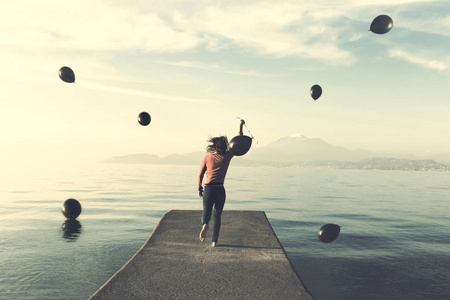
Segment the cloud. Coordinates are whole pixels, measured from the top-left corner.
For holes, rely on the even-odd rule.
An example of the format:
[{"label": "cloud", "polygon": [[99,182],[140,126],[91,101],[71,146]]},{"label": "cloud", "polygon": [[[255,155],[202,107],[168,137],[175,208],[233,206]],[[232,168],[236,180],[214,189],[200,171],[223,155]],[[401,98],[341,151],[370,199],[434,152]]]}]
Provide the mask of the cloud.
[{"label": "cloud", "polygon": [[261,55],[280,57],[294,56],[306,58],[315,58],[327,61],[341,62],[346,59],[351,58],[351,53],[337,46],[337,36],[341,32],[319,16],[310,13],[311,6],[296,4],[284,4],[263,3],[256,5],[250,5],[210,6],[191,15],[179,14],[174,18],[174,22],[181,28],[188,28],[194,31],[203,33],[205,47],[212,49],[237,49]]},{"label": "cloud", "polygon": [[437,60],[428,58],[423,54],[412,53],[401,49],[393,49],[389,51],[389,55],[392,57],[398,58],[413,64],[426,68],[441,71],[446,71],[449,67],[449,62],[447,61]]},{"label": "cloud", "polygon": [[142,90],[125,88],[108,86],[103,85],[99,84],[87,83],[81,83],[80,86],[86,88],[95,90],[121,94],[140,97],[177,102],[200,103],[210,103],[217,102],[213,100],[197,98],[177,96],[146,91]]},{"label": "cloud", "polygon": [[236,49],[246,52],[253,52],[265,55],[282,57],[287,56],[303,56],[327,60],[342,60],[351,56],[350,52],[340,49],[336,44],[336,35],[340,30],[333,27],[319,14],[308,13],[316,7],[291,3],[283,4],[269,2],[256,4],[252,2],[234,3],[223,5],[210,2],[203,6],[197,5],[195,10],[189,9],[182,3],[175,1],[171,5],[153,6],[124,6],[103,1],[84,1],[70,2],[66,1],[28,2],[24,5],[20,0],[2,8],[0,25],[3,29],[1,45],[32,47],[70,51],[127,51],[131,50],[161,52],[179,52],[204,47],[212,51],[223,49]]},{"label": "cloud", "polygon": [[159,16],[154,12],[149,11],[145,12],[139,11],[137,7],[129,6],[125,8],[100,1],[84,1],[70,2],[66,1],[52,2],[28,2],[24,5],[18,1],[17,5],[12,4],[7,7],[3,7],[2,17],[0,23],[5,30],[2,34],[2,44],[39,47],[46,48],[85,51],[119,51],[136,49],[147,51],[181,51],[197,47],[200,41],[195,32],[187,30],[179,30],[170,26]]},{"label": "cloud", "polygon": [[180,67],[197,69],[216,72],[221,73],[231,74],[243,76],[248,76],[264,78],[270,78],[283,76],[287,75],[279,73],[277,74],[272,73],[268,73],[251,69],[252,70],[241,70],[236,68],[230,67],[224,64],[218,63],[206,63],[198,61],[162,61],[161,64]]},{"label": "cloud", "polygon": [[[35,2],[15,1],[3,6],[0,15],[0,27],[3,31],[0,46],[49,49],[53,51],[116,52],[133,51],[163,53],[177,53],[202,49],[212,51],[233,50],[244,54],[258,55],[268,57],[292,57],[308,60],[312,59],[327,65],[349,65],[356,61],[355,54],[345,45],[363,37],[353,32],[357,23],[367,19],[367,15],[383,6],[388,10],[401,12],[413,5],[425,15],[427,5],[434,3],[438,6],[440,2],[436,0],[404,0],[360,1],[354,0],[338,1],[281,1],[203,1],[187,4],[183,1],[135,1],[132,6],[127,2],[99,0],[95,1],[82,0],[78,1],[48,1]],[[445,35],[450,21],[449,16],[441,16],[427,21],[426,26],[414,27]],[[401,26],[417,24],[418,19],[404,15],[401,23],[394,20],[396,26]]]}]

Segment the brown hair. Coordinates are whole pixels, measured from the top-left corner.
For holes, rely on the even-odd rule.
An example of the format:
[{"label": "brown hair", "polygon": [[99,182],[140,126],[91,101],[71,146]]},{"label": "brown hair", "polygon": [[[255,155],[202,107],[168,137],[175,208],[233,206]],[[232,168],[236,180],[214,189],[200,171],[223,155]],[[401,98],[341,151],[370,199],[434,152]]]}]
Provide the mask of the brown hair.
[{"label": "brown hair", "polygon": [[208,153],[215,153],[223,155],[224,154],[228,151],[228,140],[226,136],[221,136],[219,137],[210,137],[208,140],[209,143],[213,143],[210,145],[208,145],[206,149]]}]

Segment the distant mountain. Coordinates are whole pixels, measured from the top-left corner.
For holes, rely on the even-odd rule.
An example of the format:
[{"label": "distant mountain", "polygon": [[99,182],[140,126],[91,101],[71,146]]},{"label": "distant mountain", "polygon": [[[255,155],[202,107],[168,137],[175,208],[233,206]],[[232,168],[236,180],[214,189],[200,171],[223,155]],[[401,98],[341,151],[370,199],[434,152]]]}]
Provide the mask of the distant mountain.
[{"label": "distant mountain", "polygon": [[[250,166],[275,166],[286,167],[290,166],[295,167],[317,167],[336,168],[369,169],[422,170],[448,170],[448,165],[444,165],[445,160],[440,161],[440,163],[434,162],[430,156],[425,159],[419,160],[412,155],[388,154],[380,154],[360,149],[354,150],[350,150],[343,147],[334,146],[318,138],[313,139],[297,135],[282,138],[264,147],[257,147],[253,146],[247,154],[233,160],[233,165]],[[165,157],[160,157],[156,155],[140,153],[114,157],[102,162],[108,163],[139,164],[159,164],[182,165],[199,165],[206,153],[200,151],[183,154],[171,154]],[[448,160],[450,163],[450,155],[448,155]],[[447,157],[443,154],[443,158]]]},{"label": "distant mountain", "polygon": [[301,161],[348,161],[352,162],[361,160],[367,158],[378,156],[384,156],[404,158],[413,158],[412,156],[388,154],[379,154],[364,150],[359,149],[355,150],[350,150],[343,147],[334,146],[318,138],[308,138],[304,136],[295,135],[282,138],[270,144],[265,147],[252,149],[246,156],[246,159],[265,161],[296,162]]},{"label": "distant mountain", "polygon": [[450,164],[450,152],[446,152],[448,153],[444,153],[432,155],[421,156],[420,158],[423,159],[430,159],[435,160],[441,163],[448,164]]}]

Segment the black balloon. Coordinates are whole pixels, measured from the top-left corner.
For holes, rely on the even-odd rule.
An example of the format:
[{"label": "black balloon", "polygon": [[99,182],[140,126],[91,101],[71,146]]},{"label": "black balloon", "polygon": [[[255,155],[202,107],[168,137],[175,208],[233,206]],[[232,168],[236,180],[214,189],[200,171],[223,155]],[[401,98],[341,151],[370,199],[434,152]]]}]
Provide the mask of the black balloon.
[{"label": "black balloon", "polygon": [[142,126],[146,126],[150,124],[151,120],[151,116],[146,112],[141,112],[138,117],[138,121]]},{"label": "black balloon", "polygon": [[340,232],[340,226],[339,226],[335,224],[326,224],[321,227],[318,233],[318,237],[321,242],[328,243],[333,242],[338,236]]},{"label": "black balloon", "polygon": [[240,135],[235,137],[231,140],[229,144],[229,148],[232,154],[236,156],[241,156],[245,154],[249,151],[250,148],[252,143],[252,139],[248,136]]},{"label": "black balloon", "polygon": [[82,210],[81,205],[76,199],[74,199],[70,198],[65,201],[62,207],[62,212],[65,217],[70,219],[74,219],[78,217],[81,213]]},{"label": "black balloon", "polygon": [[236,156],[241,156],[247,153],[249,150],[251,146],[252,142],[252,138],[243,135],[243,126],[245,123],[245,121],[241,119],[240,122],[239,135],[233,138],[229,143],[229,148],[231,153]]},{"label": "black balloon", "polygon": [[370,27],[370,31],[377,34],[384,34],[390,31],[393,27],[393,21],[389,16],[385,15],[378,15],[372,22]]},{"label": "black balloon", "polygon": [[318,85],[313,85],[310,90],[311,97],[315,100],[316,100],[321,96],[322,92],[322,88]]},{"label": "black balloon", "polygon": [[75,75],[72,69],[68,67],[64,66],[65,67],[60,68],[59,72],[59,76],[62,80],[66,82],[71,83],[75,82]]}]

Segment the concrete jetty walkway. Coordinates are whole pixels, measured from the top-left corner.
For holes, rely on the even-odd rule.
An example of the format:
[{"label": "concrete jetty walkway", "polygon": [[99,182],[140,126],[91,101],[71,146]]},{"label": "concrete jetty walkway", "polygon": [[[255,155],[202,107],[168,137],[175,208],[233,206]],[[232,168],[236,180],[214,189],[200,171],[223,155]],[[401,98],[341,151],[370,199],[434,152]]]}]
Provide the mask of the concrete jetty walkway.
[{"label": "concrete jetty walkway", "polygon": [[222,215],[222,225],[218,244],[215,248],[211,247],[212,219],[204,242],[199,241],[202,211],[190,210],[172,210],[165,214],[146,243],[119,271],[96,292],[90,299],[238,299],[313,299],[305,289],[300,279],[294,270],[263,211],[224,211]]}]

